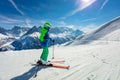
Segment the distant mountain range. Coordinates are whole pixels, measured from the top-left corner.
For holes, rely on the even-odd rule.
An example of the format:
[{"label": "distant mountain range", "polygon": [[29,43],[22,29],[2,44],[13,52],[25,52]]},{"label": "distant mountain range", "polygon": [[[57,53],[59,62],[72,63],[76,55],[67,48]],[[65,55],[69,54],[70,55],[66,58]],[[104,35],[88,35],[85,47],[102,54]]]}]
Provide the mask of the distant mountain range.
[{"label": "distant mountain range", "polygon": [[[2,42],[0,42],[1,43],[0,47],[0,51],[15,50],[31,49],[36,49],[41,48],[40,42],[39,41],[40,31],[42,27],[40,25],[39,27],[33,26],[32,28],[24,27],[16,26],[11,29],[7,30],[1,27],[0,28],[0,35],[2,35],[0,39],[3,40]],[[77,29],[74,29],[66,27],[52,27],[50,30],[50,35],[54,40],[55,38],[55,44],[61,44],[71,40],[73,40],[78,36],[83,34],[84,32],[81,31]],[[50,43],[50,47],[52,44],[53,43]],[[3,41],[5,42],[4,44]],[[10,39],[12,40],[9,40]]]},{"label": "distant mountain range", "polygon": [[15,26],[11,29],[7,31],[12,34],[14,37],[20,37],[26,33],[30,28],[26,27]]},{"label": "distant mountain range", "polygon": [[[55,40],[55,44],[61,45],[61,44],[65,46],[69,45],[73,45],[88,44],[95,42],[99,43],[106,41],[120,41],[120,17],[118,17],[112,20],[107,22],[100,27],[96,30],[88,34],[86,34],[83,32],[77,29],[74,29],[66,27],[52,27],[50,30],[50,36]],[[40,26],[38,27],[34,26],[31,28],[29,28],[16,26],[15,27],[9,30],[3,29],[5,28],[0,27],[0,51],[15,50],[32,49],[36,49],[41,48],[40,42],[39,41],[40,31],[42,27]],[[50,47],[52,44],[53,43],[50,43]]]}]

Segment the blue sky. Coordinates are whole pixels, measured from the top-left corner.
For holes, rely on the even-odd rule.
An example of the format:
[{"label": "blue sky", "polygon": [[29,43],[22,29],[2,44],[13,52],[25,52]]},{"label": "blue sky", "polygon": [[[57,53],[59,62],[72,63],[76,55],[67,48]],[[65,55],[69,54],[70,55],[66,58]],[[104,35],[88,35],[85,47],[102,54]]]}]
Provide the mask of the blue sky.
[{"label": "blue sky", "polygon": [[33,25],[40,26],[38,25],[43,25],[43,23],[47,21],[52,23],[51,24],[55,27],[65,27],[63,26],[71,27],[75,27],[83,30],[87,32],[88,31],[90,31],[96,28],[106,22],[116,17],[120,16],[120,4],[119,6],[120,0],[0,0],[0,26],[3,27],[7,28],[11,28],[15,25],[24,26],[22,27],[27,26],[32,27]]}]

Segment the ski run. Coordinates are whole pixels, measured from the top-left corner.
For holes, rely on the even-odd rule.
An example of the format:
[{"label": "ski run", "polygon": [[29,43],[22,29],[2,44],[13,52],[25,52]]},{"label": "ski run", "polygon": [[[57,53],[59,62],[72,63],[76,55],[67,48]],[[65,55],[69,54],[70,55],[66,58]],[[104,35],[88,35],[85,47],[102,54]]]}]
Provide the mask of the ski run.
[{"label": "ski run", "polygon": [[[69,46],[65,47],[63,46],[59,47],[55,46],[55,59],[53,60],[64,60],[66,61],[60,64],[69,65],[70,65],[70,69],[63,69],[51,67],[40,66],[38,73],[36,78],[33,78],[34,75],[37,68],[38,67],[32,66],[31,67],[30,63],[35,63],[39,57],[42,51],[41,49],[27,50],[17,51],[1,52],[0,55],[0,80],[120,80],[120,42],[116,42],[115,41],[111,42],[101,42],[97,44],[91,44],[75,46]],[[49,60],[51,60],[52,54],[52,47],[49,48],[50,52]]]}]

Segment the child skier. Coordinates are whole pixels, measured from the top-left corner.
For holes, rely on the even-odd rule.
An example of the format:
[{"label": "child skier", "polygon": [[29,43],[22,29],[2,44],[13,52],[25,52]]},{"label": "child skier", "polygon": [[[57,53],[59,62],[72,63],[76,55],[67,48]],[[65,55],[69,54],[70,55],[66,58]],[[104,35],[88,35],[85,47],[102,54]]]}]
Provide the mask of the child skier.
[{"label": "child skier", "polygon": [[51,26],[52,25],[48,22],[47,22],[45,23],[44,24],[44,25],[41,30],[41,34],[39,38],[40,40],[41,45],[43,49],[42,53],[40,57],[40,60],[36,63],[40,64],[47,65],[51,64],[48,62],[48,55],[49,53],[48,46],[51,40],[52,41],[54,42],[55,41],[51,39],[49,35],[49,30]]}]

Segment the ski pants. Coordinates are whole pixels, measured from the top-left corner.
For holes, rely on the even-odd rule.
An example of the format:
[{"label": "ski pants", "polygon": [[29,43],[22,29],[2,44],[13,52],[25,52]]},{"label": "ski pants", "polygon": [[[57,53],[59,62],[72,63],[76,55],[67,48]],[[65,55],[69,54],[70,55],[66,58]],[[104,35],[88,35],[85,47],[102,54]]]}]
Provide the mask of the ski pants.
[{"label": "ski pants", "polygon": [[41,42],[41,45],[43,49],[42,53],[40,57],[40,60],[47,62],[48,57],[49,53],[48,45],[50,41],[50,39],[48,39],[44,42]]}]

